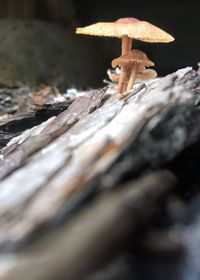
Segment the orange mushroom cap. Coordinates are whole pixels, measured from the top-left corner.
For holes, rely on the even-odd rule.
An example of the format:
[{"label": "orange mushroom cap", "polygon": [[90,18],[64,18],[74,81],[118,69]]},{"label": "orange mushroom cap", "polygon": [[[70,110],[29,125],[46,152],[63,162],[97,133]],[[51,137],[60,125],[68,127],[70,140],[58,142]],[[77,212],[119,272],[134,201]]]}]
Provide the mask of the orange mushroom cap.
[{"label": "orange mushroom cap", "polygon": [[86,27],[82,28],[77,28],[76,31],[77,34],[84,34],[98,36],[104,36],[122,38],[123,36],[127,36],[133,39],[136,39],[142,41],[154,43],[157,42],[163,43],[167,43],[173,41],[174,39],[171,35],[159,28],[152,24],[145,21],[141,21],[135,18],[122,18],[114,22],[102,22],[90,25]]},{"label": "orange mushroom cap", "polygon": [[117,58],[112,61],[112,67],[114,68],[117,66],[121,66],[119,67],[126,66],[130,66],[134,64],[135,63],[140,64],[144,67],[147,67],[154,66],[154,63],[150,60],[149,59],[145,53],[139,50],[135,49],[125,55],[123,55]]}]

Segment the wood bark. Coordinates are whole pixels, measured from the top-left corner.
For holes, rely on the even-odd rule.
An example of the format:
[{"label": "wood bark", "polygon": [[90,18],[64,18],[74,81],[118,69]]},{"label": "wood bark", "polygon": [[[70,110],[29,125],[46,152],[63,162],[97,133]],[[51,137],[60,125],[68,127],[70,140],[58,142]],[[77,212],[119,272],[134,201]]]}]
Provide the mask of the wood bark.
[{"label": "wood bark", "polygon": [[26,19],[34,19],[36,15],[36,0],[18,0],[20,1],[13,0],[9,0],[5,1],[1,0],[0,3],[0,17],[10,17]]},{"label": "wood bark", "polygon": [[187,148],[197,143],[200,138],[199,92],[200,78],[198,74],[190,68],[185,68],[165,77],[153,80],[149,82],[135,85],[133,90],[123,100],[119,100],[113,85],[107,88],[86,92],[83,96],[79,96],[65,111],[26,131],[10,141],[6,147],[2,149],[0,159],[0,178],[1,182],[0,195],[0,251],[2,258],[0,262],[0,276],[16,280],[31,279],[83,279],[122,249],[129,237],[134,235],[141,226],[148,223],[160,203],[160,199],[168,195],[176,180],[175,176],[169,171],[160,170]]},{"label": "wood bark", "polygon": [[72,0],[56,0],[58,1],[46,0],[11,0],[3,1],[5,0],[0,0],[0,18],[6,18],[31,19],[36,19],[47,20],[57,22],[63,22],[67,23],[73,18],[74,12],[74,6]]}]

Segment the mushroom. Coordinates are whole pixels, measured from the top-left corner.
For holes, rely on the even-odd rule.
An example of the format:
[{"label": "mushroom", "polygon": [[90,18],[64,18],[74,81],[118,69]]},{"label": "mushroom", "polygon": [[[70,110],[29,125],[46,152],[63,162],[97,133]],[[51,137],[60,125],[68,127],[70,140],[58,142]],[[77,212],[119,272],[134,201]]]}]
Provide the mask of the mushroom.
[{"label": "mushroom", "polygon": [[145,69],[143,72],[138,74],[137,77],[138,80],[146,80],[155,79],[157,76],[157,72],[155,70],[151,69]]},{"label": "mushroom", "polygon": [[115,68],[117,69],[109,69],[107,70],[107,74],[109,78],[112,82],[118,83],[119,81],[120,72],[119,68]]},{"label": "mushroom", "polygon": [[[163,43],[167,43],[173,41],[174,39],[173,37],[161,29],[145,21],[141,21],[135,18],[122,18],[114,22],[102,22],[90,25],[86,27],[82,28],[77,28],[76,31],[77,34],[86,34],[88,35],[99,36],[116,37],[122,39],[122,48],[121,55],[126,55],[131,50],[132,44],[132,39],[134,39],[153,43],[158,42]],[[125,68],[122,65],[121,71],[118,88],[118,92],[121,93],[123,92],[124,84],[124,80],[126,79],[127,75]]]},{"label": "mushroom", "polygon": [[[155,79],[157,76],[157,72],[155,70],[151,69],[145,69],[142,73],[138,73],[136,80],[146,80]],[[112,82],[116,83],[120,82],[119,81],[120,74],[116,72],[112,71],[109,69],[107,72],[109,78]]]},{"label": "mushroom", "polygon": [[[124,69],[124,71],[126,74],[125,78],[123,82],[123,89],[122,87],[123,92],[127,90],[125,89],[131,90],[135,81],[139,75],[140,77],[145,74],[146,67],[154,66],[154,63],[150,60],[149,60],[147,56],[144,52],[135,49],[135,50],[130,51],[128,54],[120,56],[120,57],[113,60],[112,62],[112,66],[114,69],[117,65]],[[153,74],[153,73],[150,72],[150,74]],[[119,78],[119,82],[120,84],[120,80]],[[155,76],[156,71],[154,75]]]}]

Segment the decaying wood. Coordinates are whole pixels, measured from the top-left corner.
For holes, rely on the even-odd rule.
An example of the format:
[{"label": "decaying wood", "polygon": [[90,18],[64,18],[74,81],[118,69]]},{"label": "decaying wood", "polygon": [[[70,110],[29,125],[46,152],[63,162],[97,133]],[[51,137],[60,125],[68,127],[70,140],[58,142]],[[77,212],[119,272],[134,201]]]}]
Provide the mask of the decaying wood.
[{"label": "decaying wood", "polygon": [[[68,279],[72,280],[77,279],[83,279],[90,272],[104,263],[118,250],[126,243],[126,239],[130,234],[131,231],[137,230],[139,224],[144,223],[152,214],[156,210],[156,205],[160,197],[167,193],[175,181],[173,175],[167,172],[159,172],[147,175],[136,181],[126,185],[114,192],[109,192],[102,195],[87,208],[77,215],[65,226],[57,231],[56,236],[57,241],[52,243],[55,237],[54,233],[38,243],[36,248],[30,247],[25,254],[19,252],[19,262],[26,262],[25,266],[22,265],[18,270],[10,271],[8,275],[11,279],[20,280],[25,280],[28,274],[30,275],[28,279]],[[30,258],[27,262],[26,256],[27,254]]]},{"label": "decaying wood", "polygon": [[[145,177],[128,186],[118,185],[125,180],[131,180],[140,175],[146,170],[161,168],[186,148],[200,140],[200,114],[198,109],[199,99],[198,89],[200,84],[200,76],[190,68],[186,68],[160,79],[153,80],[145,84],[138,84],[126,98],[119,100],[113,87],[89,92],[83,96],[77,97],[67,110],[30,129],[10,141],[8,145],[2,150],[0,158],[0,178],[1,182],[0,195],[0,252],[2,256],[0,260],[0,275],[8,276],[12,279],[55,279],[59,273],[63,273],[63,279],[80,279],[78,273],[87,274],[94,268],[100,264],[105,255],[107,246],[115,245],[129,234],[133,234],[142,221],[148,220],[151,215],[151,209],[155,210],[158,199],[168,192],[174,181],[173,176],[168,173],[153,174],[149,177]],[[142,207],[135,210],[136,205],[141,202],[141,196],[150,198],[143,200]],[[129,196],[132,209],[128,209],[124,206]],[[84,257],[92,266],[84,264],[80,261]],[[36,266],[38,270],[27,277],[27,271],[36,271]],[[119,229],[118,235],[113,232],[111,228]],[[100,238],[102,247],[97,244]],[[65,222],[65,226],[56,227]],[[83,252],[87,252],[86,259]],[[83,226],[84,231],[79,233]],[[55,271],[55,262],[57,267]]]},{"label": "decaying wood", "polygon": [[63,102],[54,102],[58,99],[62,97],[58,90],[50,87],[43,88],[38,91],[23,86],[13,87],[6,87],[2,85],[0,92],[1,99],[0,102],[1,115],[0,118],[0,148],[5,146],[11,139],[18,135],[25,130],[37,125],[45,121],[51,117],[57,115],[68,108],[71,103],[72,103],[73,99],[69,97],[66,101],[62,96]]},{"label": "decaying wood", "polygon": [[40,129],[35,135],[35,128],[34,133],[25,139],[23,141],[20,145],[15,144],[7,149],[4,150],[2,155],[4,159],[4,164],[0,166],[0,179],[1,179],[17,168],[24,163],[25,160],[31,155],[38,150],[44,147],[67,130],[72,126],[80,119],[83,114],[91,111],[95,108],[100,105],[103,95],[98,92],[94,92],[89,96],[85,96],[81,97],[72,104],[67,110],[62,113],[56,118],[47,121],[46,127],[42,123],[42,134]]},{"label": "decaying wood", "polygon": [[36,1],[34,0],[28,0],[30,1],[22,0],[18,1],[12,0],[4,1],[0,0],[0,5],[1,9],[0,13],[0,17],[15,17],[27,19],[31,19],[35,18],[36,6]]},{"label": "decaying wood", "polygon": [[55,1],[49,0],[39,0],[41,1],[33,0],[11,0],[3,1],[5,0],[0,0],[0,18],[13,18],[24,19],[28,20],[33,19],[47,20],[59,22],[61,21],[66,23],[73,18],[74,5],[72,0],[58,0],[55,5]]}]

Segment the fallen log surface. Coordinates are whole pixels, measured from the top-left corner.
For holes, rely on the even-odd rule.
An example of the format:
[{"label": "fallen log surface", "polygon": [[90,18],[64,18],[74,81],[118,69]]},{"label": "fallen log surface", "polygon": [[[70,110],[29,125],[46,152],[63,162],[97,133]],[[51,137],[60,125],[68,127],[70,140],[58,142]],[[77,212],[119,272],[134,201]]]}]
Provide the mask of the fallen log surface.
[{"label": "fallen log surface", "polygon": [[176,176],[170,171],[162,170],[183,151],[199,142],[200,136],[200,125],[199,98],[200,76],[190,68],[185,68],[163,78],[156,79],[146,83],[138,83],[125,99],[119,100],[113,86],[88,92],[66,105],[66,110],[27,130],[11,140],[0,152],[0,166],[0,277],[4,279],[69,279],[84,279],[108,260],[126,244],[129,237],[134,235],[140,227],[148,223],[160,205],[160,199],[167,196],[175,184]]},{"label": "fallen log surface", "polygon": [[[45,87],[39,90],[29,88],[29,87],[20,85],[15,87],[10,85],[10,87],[4,85],[0,85],[0,148],[2,148],[13,138],[17,136],[25,130],[37,125],[45,121],[51,117],[57,115],[68,108],[71,103],[72,103],[73,99],[69,97],[66,101],[58,91],[59,90],[49,87]],[[62,102],[55,101],[61,96]]]}]

